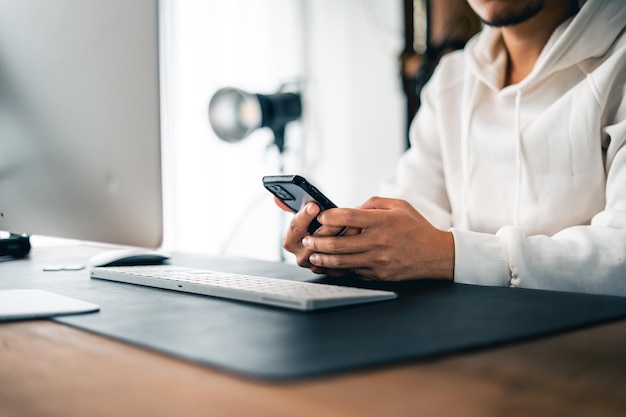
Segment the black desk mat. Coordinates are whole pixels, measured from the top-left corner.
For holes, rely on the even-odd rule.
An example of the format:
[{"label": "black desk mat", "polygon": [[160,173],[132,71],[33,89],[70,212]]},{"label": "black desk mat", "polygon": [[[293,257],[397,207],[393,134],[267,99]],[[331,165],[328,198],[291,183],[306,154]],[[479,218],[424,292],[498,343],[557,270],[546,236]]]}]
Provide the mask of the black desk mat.
[{"label": "black desk mat", "polygon": [[[563,332],[626,317],[626,298],[493,287],[485,287],[428,281],[387,284],[346,279],[345,284],[392,289],[399,293],[398,300],[306,313],[118,283],[89,279],[87,271],[78,272],[36,273],[0,280],[0,290],[20,282],[20,288],[41,288],[100,304],[100,313],[56,318],[56,321],[185,359],[249,377],[270,380],[293,380],[486,348]],[[176,264],[303,280],[310,280],[315,276],[295,266],[245,260],[210,259],[196,256],[176,255],[171,262]]]}]

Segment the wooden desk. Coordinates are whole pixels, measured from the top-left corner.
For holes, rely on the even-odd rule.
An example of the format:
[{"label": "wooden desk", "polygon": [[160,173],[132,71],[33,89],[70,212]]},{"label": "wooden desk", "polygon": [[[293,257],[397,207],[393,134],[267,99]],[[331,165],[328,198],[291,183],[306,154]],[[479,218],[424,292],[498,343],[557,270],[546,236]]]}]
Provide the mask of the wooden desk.
[{"label": "wooden desk", "polygon": [[432,361],[409,363],[399,366],[303,382],[284,384],[259,383],[160,355],[49,321],[0,324],[0,415],[9,417],[26,416],[378,416],[613,416],[624,415],[626,406],[626,321],[576,332],[544,340]]},{"label": "wooden desk", "polygon": [[282,383],[265,383],[240,377],[162,355],[50,321],[43,320],[0,324],[0,416],[12,417],[29,416],[392,416],[623,416],[626,408],[626,320],[540,340],[434,360],[422,361],[300,382]]}]

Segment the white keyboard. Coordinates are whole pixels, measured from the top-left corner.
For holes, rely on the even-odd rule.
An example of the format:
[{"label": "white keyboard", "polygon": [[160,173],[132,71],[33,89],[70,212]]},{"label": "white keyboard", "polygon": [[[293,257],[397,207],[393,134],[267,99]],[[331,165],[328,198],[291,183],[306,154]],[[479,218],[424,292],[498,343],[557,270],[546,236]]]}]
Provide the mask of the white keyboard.
[{"label": "white keyboard", "polygon": [[121,282],[191,293],[264,304],[299,310],[314,310],[353,304],[393,299],[397,297],[396,293],[387,291],[365,289],[282,279],[221,272],[168,265],[157,265],[159,266],[95,267],[91,269],[91,278]]}]

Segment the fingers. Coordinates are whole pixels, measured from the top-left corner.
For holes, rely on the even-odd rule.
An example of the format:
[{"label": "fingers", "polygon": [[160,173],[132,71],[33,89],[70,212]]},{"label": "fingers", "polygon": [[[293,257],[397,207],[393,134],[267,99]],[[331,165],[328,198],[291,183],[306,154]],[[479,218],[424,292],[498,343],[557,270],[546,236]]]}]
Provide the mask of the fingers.
[{"label": "fingers", "polygon": [[317,237],[308,236],[303,239],[302,244],[309,252],[307,261],[312,265],[319,268],[333,269],[352,270],[359,267],[376,262],[379,256],[372,251],[372,247],[368,240],[361,235],[352,235],[354,236],[330,237]]},{"label": "fingers", "polygon": [[384,279],[385,277],[376,274],[376,272],[368,265],[372,262],[371,255],[366,253],[337,255],[314,253],[310,256],[309,261],[312,265],[311,270],[317,269],[327,271],[326,274],[333,276],[330,271],[352,271],[364,277],[378,279]]},{"label": "fingers", "polygon": [[[331,275],[334,270],[346,271],[363,265],[367,262],[370,255],[365,253],[371,250],[372,245],[362,233],[363,229],[372,221],[371,214],[365,210],[334,208],[322,212],[316,217],[324,226],[319,233],[312,235],[304,235],[300,243],[302,248],[306,249],[306,259],[301,260],[314,271],[318,270]],[[349,228],[338,238],[336,232],[343,229],[343,225],[355,226]]]},{"label": "fingers", "polygon": [[319,222],[327,227],[342,228],[346,226],[357,230],[366,228],[371,223],[372,215],[368,210],[355,209],[351,208],[333,208],[322,212],[318,217]]},{"label": "fingers", "polygon": [[363,253],[371,248],[371,244],[368,239],[363,237],[360,233],[356,235],[345,235],[340,238],[333,236],[325,237],[327,236],[307,236],[302,239],[302,245],[306,248],[313,252],[340,254],[350,254]]},{"label": "fingers", "polygon": [[[309,258],[313,252],[309,249],[303,246],[302,242],[303,238],[310,235],[307,229],[310,223],[316,218],[320,211],[319,205],[313,203],[309,203],[301,210],[295,214],[293,219],[285,236],[283,247],[288,251],[295,255],[297,264],[303,267],[310,268],[314,273],[325,274],[335,277],[343,276],[348,272],[344,270],[330,269],[315,265],[310,262]],[[339,231],[333,228],[323,227],[315,232],[316,236],[332,236]]]},{"label": "fingers", "polygon": [[307,230],[308,226],[316,217],[319,213],[320,207],[313,203],[308,203],[305,207],[294,215],[286,234],[284,244],[285,249],[293,253],[301,246],[301,242],[303,237],[309,234]]},{"label": "fingers", "polygon": [[[343,226],[334,227],[331,225],[320,225],[318,222],[318,215],[321,210],[317,204],[310,202],[305,205],[303,209],[296,213],[291,223],[289,232],[287,233],[297,235],[304,236],[308,234],[313,234],[321,236],[334,236],[342,230]],[[317,230],[311,230],[311,224],[317,224]]]},{"label": "fingers", "polygon": [[388,212],[390,210],[402,207],[408,205],[405,201],[378,197],[373,197],[357,208],[335,208],[322,212],[318,217],[319,222],[327,226],[337,227],[346,226],[357,230],[366,229],[372,224],[380,222],[382,211]]},{"label": "fingers", "polygon": [[342,276],[345,272],[361,268],[360,274],[367,277],[371,277],[370,273],[362,268],[372,262],[372,254],[367,244],[363,243],[364,239],[360,235],[344,236],[338,237],[332,237],[308,236],[303,239],[302,243],[304,248],[308,249],[308,256],[306,261],[314,272],[317,270],[332,276],[341,276],[332,274],[336,271],[342,271]]}]

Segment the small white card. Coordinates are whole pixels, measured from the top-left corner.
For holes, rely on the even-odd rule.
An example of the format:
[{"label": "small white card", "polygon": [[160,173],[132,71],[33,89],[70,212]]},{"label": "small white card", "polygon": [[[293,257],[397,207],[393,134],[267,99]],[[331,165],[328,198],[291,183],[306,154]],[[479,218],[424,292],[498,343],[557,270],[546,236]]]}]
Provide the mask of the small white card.
[{"label": "small white card", "polygon": [[100,310],[98,305],[73,298],[42,290],[30,289],[18,289],[14,290],[0,290],[0,321],[20,320],[29,319],[54,317],[52,316],[94,312]]}]

